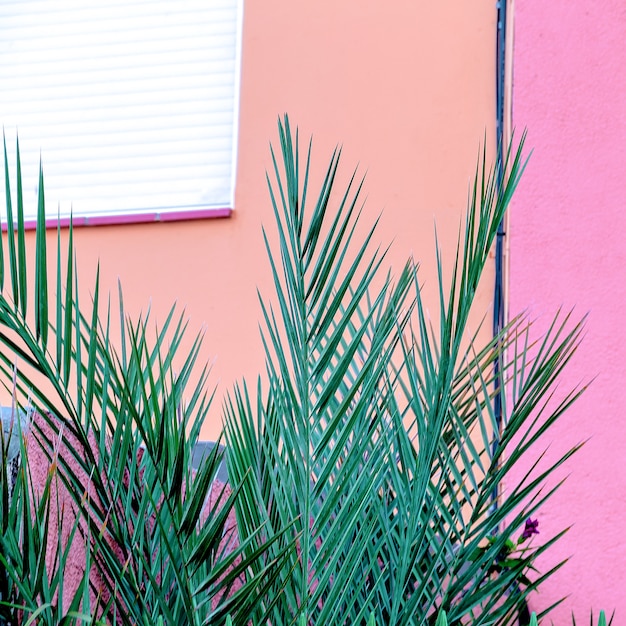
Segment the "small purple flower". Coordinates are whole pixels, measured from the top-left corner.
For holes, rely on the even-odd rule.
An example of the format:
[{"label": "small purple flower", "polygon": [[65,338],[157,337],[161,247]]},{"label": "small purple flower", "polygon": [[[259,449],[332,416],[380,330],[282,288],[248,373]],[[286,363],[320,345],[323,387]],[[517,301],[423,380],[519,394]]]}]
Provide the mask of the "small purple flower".
[{"label": "small purple flower", "polygon": [[520,542],[531,538],[532,535],[539,534],[538,525],[539,523],[537,519],[533,520],[530,518],[528,518],[525,523],[525,526],[522,534],[520,538]]}]

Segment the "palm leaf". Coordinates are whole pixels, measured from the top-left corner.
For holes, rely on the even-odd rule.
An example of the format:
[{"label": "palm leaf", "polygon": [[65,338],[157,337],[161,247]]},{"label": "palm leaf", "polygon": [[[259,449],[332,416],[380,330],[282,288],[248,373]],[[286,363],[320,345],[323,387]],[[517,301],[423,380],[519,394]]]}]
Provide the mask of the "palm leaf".
[{"label": "palm leaf", "polygon": [[[230,478],[244,482],[236,513],[241,534],[248,537],[260,526],[275,534],[291,522],[298,550],[286,563],[280,579],[284,593],[271,612],[276,623],[357,623],[373,613],[378,624],[432,624],[445,613],[450,623],[508,623],[523,606],[526,596],[552,572],[529,579],[535,560],[561,536],[548,538],[539,546],[518,545],[510,538],[555,492],[549,476],[573,453],[571,449],[546,467],[528,461],[547,431],[582,391],[576,389],[554,402],[554,386],[580,340],[581,325],[558,317],[543,339],[537,341],[524,317],[514,320],[483,347],[477,330],[468,327],[473,302],[498,229],[525,166],[522,142],[489,172],[483,149],[470,192],[468,207],[450,278],[443,271],[443,252],[437,244],[438,325],[432,327],[415,266],[409,263],[395,284],[379,276],[386,253],[372,247],[376,224],[357,240],[356,225],[361,217],[359,197],[363,182],[352,176],[344,192],[334,192],[341,150],[332,153],[316,199],[310,202],[311,142],[301,178],[298,139],[286,118],[279,123],[280,160],[272,150],[273,179],[268,179],[277,232],[276,247],[264,235],[277,294],[273,303],[261,297],[268,383],[265,391],[258,385],[255,399],[245,383],[235,389],[225,406]],[[492,496],[522,461],[532,468],[496,504]],[[504,395],[503,383],[509,391],[505,426],[500,433],[493,402]],[[497,365],[503,378],[494,377]]]},{"label": "palm leaf", "polygon": [[[395,286],[385,281],[364,321],[357,320],[356,311],[367,296],[385,252],[369,252],[373,228],[359,244],[355,240],[361,184],[354,176],[334,207],[330,203],[341,152],[334,152],[318,195],[308,208],[310,145],[304,175],[300,180],[297,131],[294,138],[287,119],[279,126],[283,176],[273,152],[275,183],[270,184],[270,194],[278,228],[279,253],[275,255],[266,236],[266,243],[276,286],[278,313],[263,299],[261,303],[265,324],[263,339],[266,348],[269,383],[266,401],[252,402],[246,385],[237,388],[226,406],[226,429],[229,452],[229,471],[234,480],[245,479],[237,509],[239,529],[244,536],[262,523],[273,533],[291,521],[299,549],[285,566],[280,580],[285,589],[272,614],[277,623],[301,619],[331,623],[345,619],[356,623],[369,616],[368,604],[372,595],[371,568],[363,568],[369,538],[376,524],[369,495],[377,491],[387,452],[382,446],[384,425],[377,411],[382,393],[378,381],[397,340],[395,334],[404,317],[400,310],[411,279],[407,270]],[[346,573],[359,576],[359,586],[344,587]],[[346,376],[355,376],[347,387]]]},{"label": "palm leaf", "polygon": [[[117,624],[155,623],[160,617],[173,624],[222,624],[229,611],[235,624],[245,624],[254,598],[274,583],[290,546],[275,548],[271,562],[262,563],[265,544],[257,535],[237,549],[224,543],[228,521],[238,491],[223,493],[214,509],[207,511],[204,505],[215,481],[219,460],[213,455],[196,472],[191,469],[191,455],[213,395],[206,390],[208,369],[196,367],[203,337],[197,336],[187,343],[185,317],[172,308],[163,325],[152,334],[150,313],[133,320],[125,314],[120,289],[120,338],[111,337],[110,300],[103,304],[97,272],[89,307],[78,301],[78,272],[72,227],[65,246],[58,230],[49,281],[43,174],[40,169],[33,275],[28,275],[18,146],[17,219],[12,210],[8,163],[4,160],[8,229],[8,255],[0,254],[0,276],[6,277],[0,295],[0,378],[20,406],[31,401],[38,416],[33,425],[33,436],[56,469],[56,478],[73,502],[75,537],[86,542],[85,582],[68,608],[67,618],[88,621],[107,612],[113,613]],[[28,490],[34,488],[26,474],[18,506],[2,498],[3,511],[12,510],[15,532],[9,554],[23,554],[21,562],[5,559],[7,575],[0,580],[0,600],[33,612],[30,617],[40,623],[54,623],[49,602],[63,587],[63,572],[70,553],[65,548],[57,552],[57,569],[45,570],[46,539],[33,534],[47,531],[47,519],[59,511],[61,504],[45,495],[35,510],[36,528],[29,517]],[[244,575],[254,562],[260,562],[255,579],[246,580]],[[227,594],[241,577],[241,588],[228,599]],[[96,606],[90,604],[89,585],[98,598]]]}]

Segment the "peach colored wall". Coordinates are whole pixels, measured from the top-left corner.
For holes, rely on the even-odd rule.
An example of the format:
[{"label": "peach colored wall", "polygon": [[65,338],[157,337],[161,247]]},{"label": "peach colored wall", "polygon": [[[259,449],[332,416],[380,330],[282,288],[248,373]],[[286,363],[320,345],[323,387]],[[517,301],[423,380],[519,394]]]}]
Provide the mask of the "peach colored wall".
[{"label": "peach colored wall", "polygon": [[[299,124],[304,138],[314,133],[315,172],[320,171],[336,143],[343,143],[346,174],[359,163],[363,171],[368,170],[366,216],[371,219],[384,209],[380,239],[385,244],[395,238],[391,259],[398,267],[411,252],[433,270],[433,225],[436,217],[445,248],[450,251],[466,200],[469,179],[482,138],[494,139],[495,5],[487,1],[468,3],[462,0],[435,2],[356,0],[298,3],[285,0],[251,0],[245,3],[238,170],[235,209],[231,218],[182,222],[78,228],[76,234],[82,286],[89,285],[99,258],[104,288],[114,290],[119,276],[125,289],[127,309],[135,313],[150,303],[160,319],[174,300],[187,309],[192,332],[206,325],[205,357],[216,358],[211,381],[219,385],[216,409],[203,435],[213,439],[220,429],[220,396],[242,375],[254,379],[264,366],[258,330],[259,311],[256,288],[270,294],[269,274],[261,234],[261,223],[271,227],[273,220],[265,180],[265,169],[270,167],[269,140],[276,141],[277,116],[288,111],[294,124]],[[491,285],[489,280],[480,300],[481,316],[490,309]]]},{"label": "peach colored wall", "polygon": [[[99,259],[103,289],[115,292],[118,277],[124,286],[126,309],[133,314],[149,306],[161,321],[174,300],[189,313],[191,332],[206,326],[204,358],[216,360],[211,381],[219,386],[215,410],[202,435],[214,439],[220,430],[221,397],[240,376],[254,379],[264,366],[258,328],[260,316],[256,290],[271,294],[270,278],[261,233],[261,223],[271,228],[273,220],[264,174],[271,164],[268,143],[276,140],[276,119],[287,111],[306,137],[314,133],[314,173],[319,174],[336,142],[344,145],[345,176],[357,165],[368,171],[366,219],[373,219],[383,210],[379,243],[395,242],[389,258],[398,269],[412,252],[422,262],[422,278],[431,294],[435,284],[433,230],[435,219],[445,254],[453,254],[456,235],[466,204],[468,186],[482,139],[493,144],[495,112],[495,2],[487,1],[446,0],[442,2],[359,0],[320,0],[310,4],[283,0],[249,0],[245,4],[238,171],[234,214],[229,219],[78,228],[75,233],[83,300],[87,299]],[[493,276],[490,272],[477,299],[477,319],[490,318]],[[49,232],[51,244],[57,233]],[[489,322],[483,335],[489,337]]]},{"label": "peach colored wall", "polygon": [[626,614],[626,473],[624,469],[626,438],[624,367],[626,340],[623,305],[626,300],[626,240],[625,179],[626,169],[626,46],[626,12],[623,0],[610,0],[606,2],[554,0],[520,0],[516,3],[514,61],[513,124],[529,128],[528,143],[534,152],[512,210],[510,220],[510,308],[513,313],[525,308],[543,324],[558,307],[574,308],[578,317],[589,311],[586,335],[579,353],[565,377],[562,388],[595,378],[590,388],[553,434],[555,448],[590,439],[568,468],[569,478],[555,499],[540,513],[540,527],[546,535],[573,524],[573,528],[550,556],[550,560],[572,556],[568,565],[534,598],[535,607],[544,607],[565,594],[572,594],[553,618],[556,624],[571,623],[570,610],[575,610],[579,623],[587,623],[590,608],[617,609],[615,624],[623,624]]}]

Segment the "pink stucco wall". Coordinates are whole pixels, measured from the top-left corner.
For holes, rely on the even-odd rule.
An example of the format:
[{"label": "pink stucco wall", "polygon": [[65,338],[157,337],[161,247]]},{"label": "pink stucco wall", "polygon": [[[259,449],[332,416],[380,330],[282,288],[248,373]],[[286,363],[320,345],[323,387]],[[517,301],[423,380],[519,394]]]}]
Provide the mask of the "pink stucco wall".
[{"label": "pink stucco wall", "polygon": [[564,377],[563,388],[595,378],[587,392],[552,434],[555,449],[591,438],[567,469],[570,475],[564,487],[539,516],[542,530],[546,535],[573,524],[573,528],[550,555],[549,561],[571,556],[569,563],[533,600],[535,609],[545,607],[562,595],[572,594],[553,616],[554,624],[571,623],[570,612],[575,610],[579,622],[588,623],[589,609],[617,609],[616,624],[625,623],[626,613],[626,421],[623,414],[626,403],[626,326],[622,307],[626,299],[626,79],[626,5],[624,1],[518,0],[515,7],[513,102],[513,123],[516,128],[528,127],[528,144],[534,151],[510,216],[510,313],[526,309],[543,324],[558,307],[574,308],[578,317],[589,311],[586,336],[575,360]]},{"label": "pink stucco wall", "polygon": [[[28,459],[28,471],[36,496],[36,502],[40,498],[48,477],[51,477],[51,511],[49,527],[48,552],[47,566],[50,572],[55,571],[58,545],[65,549],[75,518],[66,512],[75,510],[74,501],[56,471],[56,462],[50,462],[44,447],[35,433],[42,432],[54,443],[55,452],[68,461],[72,471],[78,476],[82,476],[83,483],[88,493],[91,480],[67,451],[69,447],[81,449],[79,442],[65,430],[61,435],[56,434],[41,415],[35,415],[34,424],[25,440]],[[63,576],[63,608],[67,611],[82,581],[85,570],[85,543],[79,530],[74,536]],[[223,497],[228,498],[232,489],[216,478],[205,502],[203,513],[205,519],[209,519],[213,511],[218,511],[224,501],[221,492],[225,489]],[[91,594],[91,608],[97,606],[97,592],[107,598],[106,587],[97,567],[93,565],[90,576]],[[222,546],[227,552],[238,546],[238,537],[230,532],[236,525],[234,508],[229,514],[225,525]],[[56,506],[57,501],[65,515],[64,521],[60,529]],[[97,451],[97,445],[94,435],[89,436],[91,444]],[[105,534],[110,545],[116,545],[110,534]],[[85,519],[81,517],[81,529],[85,528]],[[218,600],[214,597],[213,606],[217,605]],[[122,556],[121,551],[116,550],[118,557]],[[145,524],[151,524],[153,520],[148,519]],[[130,462],[127,457],[123,462]]]}]

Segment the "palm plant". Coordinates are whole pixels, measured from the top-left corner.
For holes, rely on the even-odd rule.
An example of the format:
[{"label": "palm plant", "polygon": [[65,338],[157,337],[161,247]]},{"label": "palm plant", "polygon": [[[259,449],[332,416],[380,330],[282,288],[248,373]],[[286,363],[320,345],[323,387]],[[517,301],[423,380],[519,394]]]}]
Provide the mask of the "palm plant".
[{"label": "palm plant", "polygon": [[[201,336],[192,339],[191,348],[181,354],[186,332],[185,318],[173,309],[152,336],[149,312],[133,321],[125,313],[120,289],[120,335],[113,339],[110,300],[102,304],[97,274],[89,307],[79,302],[76,258],[71,225],[64,244],[59,230],[51,269],[46,244],[43,177],[40,173],[34,277],[29,276],[18,146],[16,211],[13,206],[5,146],[5,187],[8,224],[7,245],[0,245],[0,376],[18,408],[31,403],[37,416],[33,421],[30,446],[40,445],[51,463],[44,491],[36,494],[31,481],[28,450],[22,445],[21,463],[14,489],[10,489],[6,471],[1,472],[0,623],[60,624],[103,619],[110,623],[155,624],[160,618],[168,624],[198,624],[245,623],[258,594],[264,593],[283,557],[262,567],[263,574],[245,582],[240,576],[264,548],[258,541],[233,549],[229,537],[233,531],[226,522],[237,493],[220,492],[214,509],[204,510],[221,460],[217,446],[193,472],[190,458],[211,398],[206,388],[207,368],[199,368],[193,385],[189,382],[200,351]],[[72,541],[85,544],[85,576],[77,589],[69,590],[63,583]],[[2,437],[1,467],[5,469],[16,440],[12,431],[6,443]],[[48,528],[52,519],[70,531],[68,540],[50,536]]]},{"label": "palm plant", "polygon": [[[598,617],[597,626],[609,626],[613,623],[613,619],[614,615],[611,615],[608,622],[607,621],[606,615],[604,611],[600,611]],[[591,611],[589,623],[590,623],[590,626],[596,626],[596,622],[594,620],[594,616],[593,611]],[[574,615],[572,615],[572,622],[573,626],[576,626],[576,621]],[[531,623],[531,626],[536,626],[536,621],[533,623]]]},{"label": "palm plant", "polygon": [[[482,153],[451,277],[446,277],[438,250],[439,314],[431,324],[414,262],[407,263],[396,280],[383,273],[385,250],[372,250],[375,225],[359,240],[360,182],[354,175],[334,206],[339,150],[334,153],[317,197],[308,205],[311,146],[303,163],[286,117],[280,128],[282,168],[274,157],[276,182],[269,185],[278,228],[278,251],[266,240],[278,298],[274,305],[262,299],[268,387],[250,391],[245,383],[235,388],[225,407],[231,494],[223,490],[214,509],[204,509],[221,459],[217,446],[194,473],[190,458],[211,401],[205,367],[196,372],[201,336],[185,351],[186,323],[174,308],[152,335],[150,313],[130,320],[119,293],[120,335],[114,334],[110,301],[102,302],[97,274],[88,307],[79,298],[72,227],[64,244],[60,229],[50,269],[46,241],[42,175],[33,278],[28,273],[18,148],[16,208],[14,212],[5,149],[7,244],[0,246],[0,377],[18,409],[34,406],[33,436],[50,461],[50,471],[41,492],[34,489],[29,466],[30,448],[10,430],[0,436],[0,623],[247,624],[411,624],[508,623],[548,573],[529,576],[536,558],[559,537],[532,544],[533,516],[554,490],[547,478],[573,451],[513,482],[511,471],[582,391],[574,390],[556,403],[552,396],[555,381],[576,347],[582,326],[559,316],[544,337],[534,342],[527,320],[517,319],[483,347],[467,319],[496,232],[523,169],[521,146],[488,173]],[[66,587],[64,575],[72,541],[85,546],[84,576],[73,589]],[[507,421],[500,432],[493,408],[496,396],[504,401]],[[6,461],[14,458],[17,441],[21,460],[15,481],[8,478]],[[235,507],[240,545],[234,549],[227,517]],[[49,530],[65,527],[69,541]],[[493,497],[507,480],[506,496]],[[494,380],[495,362],[503,376]]]},{"label": "palm plant", "polygon": [[[276,581],[253,615],[261,621],[269,612],[273,624],[356,624],[370,618],[380,624],[432,624],[444,610],[449,624],[511,623],[527,597],[553,571],[528,577],[536,558],[559,538],[549,537],[538,546],[529,541],[524,525],[555,491],[549,475],[573,453],[571,449],[550,465],[534,466],[521,480],[514,480],[512,470],[535,449],[542,436],[583,390],[576,388],[556,402],[553,397],[555,381],[577,346],[582,326],[559,314],[544,337],[535,341],[526,318],[515,319],[494,339],[483,346],[467,320],[496,232],[524,168],[522,142],[489,172],[482,154],[471,189],[467,214],[450,276],[444,276],[441,250],[437,249],[439,297],[433,323],[421,291],[417,266],[409,261],[395,281],[382,271],[386,251],[372,248],[376,224],[359,240],[357,233],[362,182],[354,174],[345,190],[334,190],[341,151],[334,151],[317,195],[311,202],[311,144],[301,160],[298,137],[286,118],[279,123],[280,155],[272,153],[275,178],[268,181],[277,227],[277,246],[266,243],[276,290],[276,300],[261,299],[268,386],[237,386],[227,402],[225,422],[230,479],[242,488],[236,506],[239,533],[251,551],[256,541],[275,538],[291,523],[289,535],[298,548],[288,554]],[[278,539],[254,568],[275,561],[284,545]],[[505,406],[506,422],[500,431],[493,408],[498,393]],[[508,490],[493,498],[505,480]],[[494,363],[503,375],[494,381]]]},{"label": "palm plant", "polygon": [[[597,622],[594,620],[594,616],[593,611],[591,611],[589,623],[591,626],[610,626],[613,622],[614,614],[610,617],[608,622],[604,611],[600,611]],[[532,626],[539,626],[536,614],[532,613],[529,625]],[[576,626],[577,623],[574,615],[572,615],[572,626]]]},{"label": "palm plant", "polygon": [[[89,569],[88,560],[83,575],[66,600],[64,586],[65,578],[64,565],[69,559],[69,553],[78,529],[78,517],[69,522],[64,519],[65,512],[59,501],[58,478],[55,472],[49,472],[39,494],[28,471],[28,452],[21,435],[21,429],[18,423],[11,435],[16,444],[23,471],[17,471],[12,481],[5,463],[0,467],[0,523],[2,531],[0,562],[0,624],[6,626],[17,623],[19,615],[27,616],[25,623],[60,624],[75,620],[90,621]],[[61,530],[70,526],[65,543],[62,539]],[[5,446],[3,456],[6,460],[9,446]]]}]

